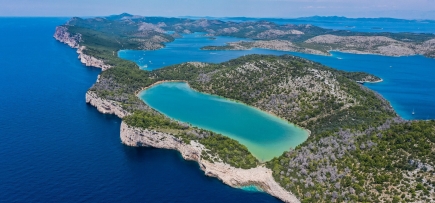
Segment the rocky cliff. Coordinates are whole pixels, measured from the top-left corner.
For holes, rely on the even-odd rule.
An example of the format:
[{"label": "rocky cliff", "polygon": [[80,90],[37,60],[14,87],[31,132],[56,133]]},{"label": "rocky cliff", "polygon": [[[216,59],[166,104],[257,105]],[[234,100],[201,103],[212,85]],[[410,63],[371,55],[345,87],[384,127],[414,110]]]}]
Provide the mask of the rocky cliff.
[{"label": "rocky cliff", "polygon": [[201,170],[203,170],[207,176],[216,177],[226,184],[238,188],[245,186],[254,185],[260,188],[264,191],[280,199],[285,202],[295,203],[299,201],[294,195],[285,190],[274,180],[271,170],[263,166],[259,166],[255,168],[245,169],[235,168],[227,164],[219,162],[210,163],[210,162],[201,158],[202,153],[207,153],[207,149],[200,143],[193,141],[188,144],[185,143],[180,139],[168,134],[152,130],[130,127],[124,122],[121,123],[120,136],[123,144],[134,147],[147,146],[166,149],[173,149],[179,151],[182,155],[184,159],[196,161],[199,163]]},{"label": "rocky cliff", "polygon": [[89,91],[86,94],[86,103],[88,103],[97,108],[98,111],[104,114],[113,114],[119,117],[120,118],[122,118],[130,114],[130,113],[126,111],[122,108],[120,104],[114,101],[110,101],[99,97],[93,92]]},{"label": "rocky cliff", "polygon": [[69,33],[67,28],[63,26],[57,26],[56,29],[55,33],[53,37],[57,40],[64,43],[73,48],[79,48],[79,43],[81,39],[81,35],[82,34],[72,35]]},{"label": "rocky cliff", "polygon": [[104,71],[110,68],[111,68],[111,66],[104,63],[104,61],[88,55],[84,53],[84,51],[86,47],[84,46],[80,46],[81,38],[81,34],[72,35],[72,34],[68,32],[68,28],[64,26],[58,26],[53,37],[57,40],[66,44],[72,48],[76,48],[79,55],[78,57],[82,63],[86,65],[86,66],[90,66],[100,68]]},{"label": "rocky cliff", "polygon": [[[121,122],[120,137],[123,144],[134,147],[152,147],[166,149],[171,149],[179,151],[182,155],[184,159],[198,162],[201,169],[207,176],[216,177],[226,184],[236,188],[247,186],[254,185],[260,188],[264,191],[280,199],[285,202],[292,203],[298,203],[299,201],[295,196],[281,187],[274,179],[272,175],[272,171],[264,166],[259,166],[255,168],[247,169],[236,168],[221,162],[217,162],[211,163],[207,160],[200,158],[202,154],[207,153],[210,157],[215,155],[208,154],[208,150],[201,144],[193,140],[188,144],[184,143],[181,139],[166,133],[156,131],[147,129],[131,127],[124,122]],[[114,114],[121,118],[131,114],[124,110],[119,103],[101,98],[92,91],[86,92],[86,102],[97,108],[98,111],[105,114]]]},{"label": "rocky cliff", "polygon": [[103,60],[98,59],[92,56],[84,54],[84,52],[83,52],[86,47],[85,46],[81,46],[77,49],[77,53],[79,54],[78,58],[79,58],[81,62],[87,66],[95,67],[100,68],[104,71],[110,68],[112,67],[110,65],[106,65]]}]

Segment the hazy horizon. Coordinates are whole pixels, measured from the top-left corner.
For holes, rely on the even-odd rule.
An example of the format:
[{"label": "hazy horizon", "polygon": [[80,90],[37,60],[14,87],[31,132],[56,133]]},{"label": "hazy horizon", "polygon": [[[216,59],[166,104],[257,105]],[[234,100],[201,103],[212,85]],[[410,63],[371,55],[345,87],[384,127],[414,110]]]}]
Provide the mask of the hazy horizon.
[{"label": "hazy horizon", "polygon": [[168,0],[164,1],[154,0],[143,1],[137,0],[113,1],[114,0],[78,0],[74,1],[58,0],[18,0],[12,1],[4,0],[0,0],[0,16],[7,17],[68,17],[77,16],[81,17],[102,16],[124,13],[128,13],[145,16],[180,17],[184,16],[201,17],[207,16],[214,17],[243,17],[266,18],[292,18],[318,16],[344,16],[348,18],[382,18],[415,19],[422,19],[435,20],[435,0],[399,0],[395,1],[383,0],[369,0],[365,1],[353,0],[228,0],[214,1],[207,2],[203,0]]},{"label": "hazy horizon", "polygon": [[152,17],[175,18],[229,18],[245,18],[278,19],[297,19],[301,18],[322,17],[341,17],[349,19],[364,19],[362,18],[371,19],[379,19],[386,18],[402,20],[422,20],[435,21],[435,18],[431,19],[427,18],[409,18],[391,17],[387,16],[373,17],[354,17],[342,16],[332,15],[328,16],[316,15],[307,16],[287,17],[277,17],[269,16],[271,17],[266,16],[262,17],[254,16],[195,16],[191,15],[179,16],[145,15],[141,15],[125,12],[121,12],[123,13],[117,13],[106,15],[84,16],[75,15],[67,16],[32,16],[4,16],[0,15],[0,18],[33,18],[31,17],[38,18],[69,18],[76,17],[83,18],[106,17],[115,15],[119,15],[125,13],[145,17]]}]

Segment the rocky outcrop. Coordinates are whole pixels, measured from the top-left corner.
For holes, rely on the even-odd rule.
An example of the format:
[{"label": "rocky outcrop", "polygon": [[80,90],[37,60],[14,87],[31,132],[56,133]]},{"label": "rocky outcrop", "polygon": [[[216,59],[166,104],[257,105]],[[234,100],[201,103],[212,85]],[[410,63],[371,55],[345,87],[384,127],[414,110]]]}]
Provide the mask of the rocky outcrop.
[{"label": "rocky outcrop", "polygon": [[57,40],[64,43],[73,48],[79,48],[79,43],[81,40],[81,34],[73,35],[72,35],[69,33],[67,28],[63,26],[57,26],[56,29],[55,33],[53,37]]},{"label": "rocky outcrop", "polygon": [[321,35],[312,38],[305,41],[305,43],[310,44],[322,45],[326,49],[332,49],[344,52],[358,54],[376,54],[388,56],[398,56],[423,55],[427,55],[435,51],[435,46],[430,46],[435,41],[429,40],[421,44],[412,43],[395,40],[391,38],[382,36],[345,36],[325,35]]},{"label": "rocky outcrop", "polygon": [[146,146],[167,149],[173,149],[179,151],[182,155],[184,159],[196,161],[199,163],[201,170],[203,170],[207,176],[216,177],[226,184],[238,188],[245,186],[254,185],[260,188],[264,191],[280,199],[285,202],[293,203],[300,202],[295,196],[284,189],[274,180],[271,170],[263,166],[259,166],[255,168],[245,169],[235,168],[227,164],[219,162],[212,163],[201,158],[202,153],[207,153],[207,149],[201,144],[195,141],[191,141],[188,145],[180,139],[169,134],[146,129],[136,128],[128,126],[126,123],[122,122],[120,132],[121,142],[126,145],[135,147]]},{"label": "rocky outcrop", "polygon": [[258,34],[257,37],[257,38],[262,39],[269,39],[276,38],[287,35],[303,35],[304,33],[298,30],[291,30],[283,31],[281,30],[271,29],[266,31],[265,31]]},{"label": "rocky outcrop", "polygon": [[258,40],[254,41],[246,41],[230,42],[225,46],[207,46],[200,49],[207,50],[249,50],[253,48],[271,49],[272,50],[286,51],[299,52],[320,55],[330,55],[329,53],[320,51],[318,50],[306,48],[298,46],[287,40]]},{"label": "rocky outcrop", "polygon": [[53,37],[57,40],[66,44],[72,48],[73,48],[77,49],[77,53],[79,54],[78,58],[79,58],[81,62],[87,66],[91,66],[93,67],[100,68],[104,71],[110,68],[112,67],[110,65],[106,65],[103,60],[98,59],[92,56],[86,55],[84,51],[86,47],[84,46],[80,46],[81,36],[82,38],[81,34],[72,35],[72,34],[68,32],[68,28],[64,26],[58,26]]},{"label": "rocky outcrop", "polygon": [[77,49],[77,53],[79,54],[78,58],[79,58],[81,62],[87,66],[95,67],[100,68],[104,71],[110,68],[111,68],[111,66],[104,63],[104,61],[88,55],[83,52],[86,47],[85,46],[81,46]]},{"label": "rocky outcrop", "polygon": [[118,102],[106,100],[102,98],[97,96],[95,92],[89,91],[86,94],[86,103],[88,103],[97,108],[98,111],[104,114],[113,114],[119,117],[120,118],[122,118],[130,114],[130,113],[124,110]]}]

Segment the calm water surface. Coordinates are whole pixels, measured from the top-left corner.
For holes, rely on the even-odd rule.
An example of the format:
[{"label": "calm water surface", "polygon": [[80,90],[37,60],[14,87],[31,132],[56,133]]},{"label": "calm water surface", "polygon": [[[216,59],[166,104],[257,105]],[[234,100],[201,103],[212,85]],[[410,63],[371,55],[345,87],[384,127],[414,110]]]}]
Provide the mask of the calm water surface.
[{"label": "calm water surface", "polygon": [[288,151],[290,147],[294,148],[303,142],[308,138],[308,132],[291,124],[286,121],[244,104],[228,100],[224,98],[198,92],[191,89],[186,83],[180,82],[168,82],[156,85],[142,92],[140,96],[148,105],[174,119],[190,123],[194,126],[220,133],[239,141],[242,144],[246,146],[251,153],[262,161],[266,161],[281,155],[284,151]]}]

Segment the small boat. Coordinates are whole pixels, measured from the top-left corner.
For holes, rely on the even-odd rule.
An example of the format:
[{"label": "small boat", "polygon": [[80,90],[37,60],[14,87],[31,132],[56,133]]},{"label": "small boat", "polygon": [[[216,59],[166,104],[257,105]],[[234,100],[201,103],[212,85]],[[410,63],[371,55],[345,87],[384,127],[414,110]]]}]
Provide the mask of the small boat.
[{"label": "small boat", "polygon": [[343,58],[337,57],[337,59],[341,60]]},{"label": "small boat", "polygon": [[416,114],[415,113],[414,109],[413,108],[412,115]]}]

